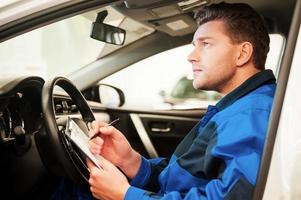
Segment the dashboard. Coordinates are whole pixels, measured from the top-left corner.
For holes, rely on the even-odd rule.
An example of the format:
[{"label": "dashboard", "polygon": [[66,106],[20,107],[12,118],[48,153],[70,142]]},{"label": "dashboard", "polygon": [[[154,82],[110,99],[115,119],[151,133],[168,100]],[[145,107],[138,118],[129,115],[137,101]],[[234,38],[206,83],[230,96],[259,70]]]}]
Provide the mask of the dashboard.
[{"label": "dashboard", "polygon": [[26,135],[33,135],[37,131],[38,131],[42,124],[41,97],[41,92],[44,82],[44,80],[38,77],[29,77],[25,78],[14,79],[5,83],[7,84],[2,84],[0,90],[0,144],[9,144],[13,142],[21,143],[25,141]]},{"label": "dashboard", "polygon": [[40,159],[34,140],[34,134],[39,130],[42,125],[43,121],[41,106],[41,94],[44,81],[41,77],[20,77],[18,78],[1,78],[0,85],[0,169],[2,174],[1,179],[2,184],[1,191],[1,198],[8,199],[17,199],[19,194],[21,195],[33,188],[47,172]]},{"label": "dashboard", "polygon": [[[24,142],[24,137],[37,133],[43,124],[43,114],[41,108],[41,97],[42,89],[44,82],[43,78],[35,77],[28,77],[26,78],[22,78],[11,80],[6,80],[6,85],[0,85],[0,144],[8,145],[15,142],[20,143]],[[76,106],[72,101],[70,97],[62,95],[55,95],[54,100],[54,110],[57,116],[76,114],[80,113],[79,112]]]},{"label": "dashboard", "polygon": [[0,139],[1,143],[5,143],[20,139],[27,134],[32,134],[38,130],[41,125],[41,121],[42,117],[40,102],[40,96],[35,90],[25,89],[22,91],[18,92],[12,96],[6,97],[0,100],[0,106],[1,104],[0,113]]},{"label": "dashboard", "polygon": [[[41,157],[35,138],[37,134],[44,134],[44,120],[41,103],[42,101],[42,92],[44,81],[41,77],[29,76],[31,77],[7,78],[1,78],[0,83],[0,159],[1,181],[2,185],[0,189],[1,199],[18,199],[22,196],[30,196],[40,194],[44,194],[41,189],[36,190],[33,188],[50,188],[49,172]],[[54,95],[54,104],[53,106],[56,116],[64,116],[72,114],[79,114],[76,107],[68,96],[60,95]],[[44,197],[38,198],[43,199]]]},{"label": "dashboard", "polygon": [[[51,187],[57,185],[57,177],[52,175],[44,159],[43,155],[47,157],[52,155],[47,147],[48,140],[40,144],[38,138],[46,134],[45,123],[45,117],[42,110],[42,92],[45,81],[41,77],[29,76],[30,77],[8,78],[0,78],[0,158],[1,184],[0,190],[1,198],[8,199],[19,199],[24,196],[30,197],[39,195],[47,195],[51,191]],[[57,125],[60,126],[59,121],[64,122],[67,116],[81,118],[81,115],[77,107],[72,100],[67,94],[54,92],[53,99],[53,109],[57,121]],[[104,110],[100,103],[89,101],[89,106],[97,112],[94,114],[95,118],[102,121],[110,121],[109,116]],[[36,199],[45,199],[45,196],[40,196]],[[44,145],[41,150],[41,145]],[[57,166],[57,163],[52,164]]]}]

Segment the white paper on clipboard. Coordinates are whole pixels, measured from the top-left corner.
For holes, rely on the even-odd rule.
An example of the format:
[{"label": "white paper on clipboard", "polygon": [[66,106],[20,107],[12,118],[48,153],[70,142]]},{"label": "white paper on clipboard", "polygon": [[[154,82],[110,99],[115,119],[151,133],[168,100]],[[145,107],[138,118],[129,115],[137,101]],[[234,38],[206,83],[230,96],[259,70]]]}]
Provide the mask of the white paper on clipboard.
[{"label": "white paper on clipboard", "polygon": [[72,141],[93,163],[96,166],[100,169],[102,169],[102,168],[99,164],[98,158],[93,154],[92,153],[89,148],[89,138],[83,131],[72,119],[68,117],[68,121],[66,127],[66,134]]}]

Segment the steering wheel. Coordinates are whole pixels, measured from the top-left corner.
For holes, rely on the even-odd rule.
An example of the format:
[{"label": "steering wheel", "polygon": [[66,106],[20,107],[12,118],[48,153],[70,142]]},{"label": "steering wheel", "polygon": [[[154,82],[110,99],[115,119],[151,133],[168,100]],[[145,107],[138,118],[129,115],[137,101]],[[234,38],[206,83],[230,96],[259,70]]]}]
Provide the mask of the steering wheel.
[{"label": "steering wheel", "polygon": [[77,107],[83,119],[74,118],[73,120],[82,128],[88,130],[87,123],[92,122],[95,118],[87,102],[80,91],[71,83],[71,81],[63,77],[57,77],[46,82],[43,87],[42,94],[42,108],[44,119],[44,126],[39,133],[35,134],[35,138],[40,155],[45,167],[49,169],[54,175],[61,176],[68,178],[77,183],[82,183],[88,181],[89,172],[87,168],[85,159],[78,148],[73,144],[65,133],[65,128],[59,129],[58,121],[55,114],[54,101],[53,95],[54,87],[58,86],[65,90]]}]

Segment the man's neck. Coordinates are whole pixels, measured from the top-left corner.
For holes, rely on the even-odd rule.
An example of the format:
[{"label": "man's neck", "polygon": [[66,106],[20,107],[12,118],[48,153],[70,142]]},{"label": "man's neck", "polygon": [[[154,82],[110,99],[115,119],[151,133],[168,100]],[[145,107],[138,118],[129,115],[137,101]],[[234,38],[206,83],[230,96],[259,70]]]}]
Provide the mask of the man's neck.
[{"label": "man's neck", "polygon": [[238,68],[235,74],[232,79],[227,82],[227,84],[222,87],[219,92],[223,95],[226,95],[238,87],[248,79],[257,73],[261,71],[260,70],[252,66],[244,66],[246,67]]}]

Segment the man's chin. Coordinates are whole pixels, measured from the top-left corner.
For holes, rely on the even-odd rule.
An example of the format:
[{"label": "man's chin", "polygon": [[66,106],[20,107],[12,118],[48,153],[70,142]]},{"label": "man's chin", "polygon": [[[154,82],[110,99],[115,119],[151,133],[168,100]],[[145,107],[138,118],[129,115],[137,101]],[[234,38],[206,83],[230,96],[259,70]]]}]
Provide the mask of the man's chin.
[{"label": "man's chin", "polygon": [[202,90],[209,90],[206,86],[206,85],[198,83],[193,82],[193,86],[195,89]]},{"label": "man's chin", "polygon": [[193,83],[192,83],[194,88],[196,89],[203,90],[208,90],[208,82],[204,80],[208,80],[203,76],[194,76]]}]

